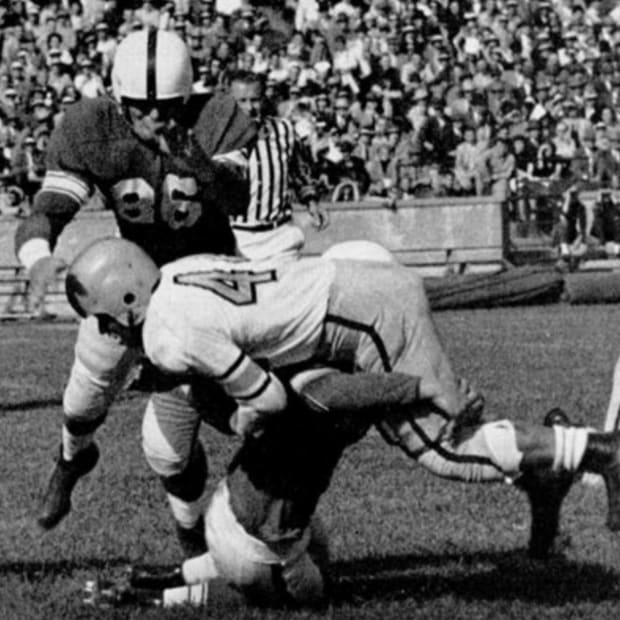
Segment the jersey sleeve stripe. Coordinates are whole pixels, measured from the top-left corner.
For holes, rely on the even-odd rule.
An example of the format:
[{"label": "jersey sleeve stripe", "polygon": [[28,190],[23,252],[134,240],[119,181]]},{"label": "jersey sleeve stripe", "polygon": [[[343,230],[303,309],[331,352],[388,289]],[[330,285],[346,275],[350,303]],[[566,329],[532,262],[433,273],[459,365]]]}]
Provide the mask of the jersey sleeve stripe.
[{"label": "jersey sleeve stripe", "polygon": [[237,399],[250,400],[263,393],[269,384],[269,374],[246,355],[243,353],[233,365],[226,374],[226,378],[222,379],[221,376],[218,380],[222,385],[228,394]]},{"label": "jersey sleeve stripe", "polygon": [[216,380],[223,382],[227,381],[233,374],[241,365],[246,357],[246,356],[242,351],[237,358],[233,363],[224,373],[220,375],[215,377]]},{"label": "jersey sleeve stripe", "polygon": [[243,400],[247,401],[252,400],[258,397],[266,391],[269,386],[271,382],[271,375],[267,374],[262,384],[258,388],[251,392],[246,394],[235,396],[239,400]]},{"label": "jersey sleeve stripe", "polygon": [[41,191],[48,191],[62,194],[74,200],[80,204],[84,204],[87,200],[90,194],[90,187],[86,182],[72,174],[60,171],[47,171],[42,184]]}]

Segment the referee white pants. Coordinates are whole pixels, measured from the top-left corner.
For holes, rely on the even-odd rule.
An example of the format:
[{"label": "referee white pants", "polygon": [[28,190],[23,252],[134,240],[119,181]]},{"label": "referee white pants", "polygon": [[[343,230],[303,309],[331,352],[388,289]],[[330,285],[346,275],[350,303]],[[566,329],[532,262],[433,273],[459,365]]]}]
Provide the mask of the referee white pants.
[{"label": "referee white pants", "polygon": [[297,256],[304,244],[305,238],[303,230],[291,222],[286,222],[271,230],[261,231],[254,231],[232,227],[235,235],[239,249],[243,255],[252,260],[258,260],[274,256],[287,255]]}]

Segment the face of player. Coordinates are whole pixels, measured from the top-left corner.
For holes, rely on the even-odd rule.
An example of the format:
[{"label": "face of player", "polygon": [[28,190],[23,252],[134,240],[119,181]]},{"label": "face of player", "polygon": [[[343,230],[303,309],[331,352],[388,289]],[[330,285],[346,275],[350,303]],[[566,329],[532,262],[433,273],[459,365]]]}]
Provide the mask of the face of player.
[{"label": "face of player", "polygon": [[133,130],[140,139],[147,142],[152,141],[156,141],[162,132],[176,119],[180,118],[183,110],[183,102],[181,98],[168,101],[146,101],[142,102],[133,100],[124,104],[127,111],[127,115]]},{"label": "face of player", "polygon": [[230,93],[237,102],[242,110],[251,118],[259,123],[262,121],[263,112],[262,93],[261,85],[258,83],[246,83],[233,81],[231,85]]},{"label": "face of player", "polygon": [[130,327],[125,326],[109,315],[103,314],[96,315],[100,333],[108,336],[119,341],[128,347],[137,348],[141,346],[141,339],[142,325]]}]

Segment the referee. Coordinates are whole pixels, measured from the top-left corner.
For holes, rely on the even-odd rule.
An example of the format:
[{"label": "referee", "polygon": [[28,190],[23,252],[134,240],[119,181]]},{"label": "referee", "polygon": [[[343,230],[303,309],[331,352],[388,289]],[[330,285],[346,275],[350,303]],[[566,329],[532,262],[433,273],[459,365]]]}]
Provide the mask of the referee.
[{"label": "referee", "polygon": [[318,205],[315,184],[311,176],[311,161],[296,135],[291,120],[266,115],[267,102],[264,96],[264,84],[261,76],[248,71],[239,71],[233,75],[230,84],[230,93],[246,113],[256,121],[259,129],[256,143],[249,152],[248,161],[250,196],[245,212],[231,216],[231,223],[240,251],[250,259],[259,259],[281,254],[298,253],[305,242],[303,231],[292,223],[292,196],[307,207],[315,227],[320,231],[329,224],[327,211]]}]

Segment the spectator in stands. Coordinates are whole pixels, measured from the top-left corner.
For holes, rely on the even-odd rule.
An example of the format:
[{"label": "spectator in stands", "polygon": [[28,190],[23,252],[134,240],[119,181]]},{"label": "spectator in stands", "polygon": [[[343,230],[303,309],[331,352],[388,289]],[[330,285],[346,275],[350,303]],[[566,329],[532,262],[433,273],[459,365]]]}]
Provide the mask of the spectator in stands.
[{"label": "spectator in stands", "polygon": [[67,68],[73,66],[73,57],[69,49],[64,43],[62,35],[58,32],[54,31],[49,34],[46,41],[45,52],[46,64],[51,65],[52,61],[57,60],[62,65]]},{"label": "spectator in stands", "polygon": [[82,98],[92,98],[100,96],[106,93],[102,77],[96,72],[93,61],[89,58],[83,58],[79,64],[79,69],[74,79],[74,86]]},{"label": "spectator in stands", "polygon": [[473,126],[467,125],[463,131],[463,141],[457,145],[455,153],[455,186],[456,192],[460,195],[473,195],[476,191],[476,180],[478,173],[478,159],[479,153],[476,147],[476,131]]},{"label": "spectator in stands", "polygon": [[413,92],[412,101],[413,104],[407,113],[406,116],[410,124],[414,139],[419,141],[421,132],[428,118],[429,91],[424,87],[419,87]]},{"label": "spectator in stands", "polygon": [[398,186],[397,162],[394,160],[392,148],[386,143],[381,145],[377,148],[376,152],[367,163],[366,168],[370,180],[370,184],[367,189],[369,195],[377,197],[394,197]]},{"label": "spectator in stands", "polygon": [[559,214],[558,231],[561,265],[565,265],[572,271],[576,268],[579,257],[583,254],[587,235],[587,216],[585,204],[581,200],[579,196],[579,189],[576,185],[572,185],[565,194],[565,199]]},{"label": "spectator in stands", "polygon": [[612,193],[608,188],[600,191],[599,199],[596,203],[593,212],[593,221],[591,231],[591,235],[604,245],[608,256],[616,257],[620,255],[620,205],[613,198]]},{"label": "spectator in stands", "polygon": [[13,182],[14,180],[10,174],[2,174],[0,177],[0,215],[18,217],[22,217],[27,214],[27,209],[24,205],[25,194],[20,187]]},{"label": "spectator in stands", "polygon": [[339,141],[338,146],[341,156],[340,160],[333,164],[329,173],[330,181],[332,187],[337,188],[339,185],[352,183],[356,189],[359,196],[363,196],[367,194],[371,185],[371,179],[364,161],[360,158],[353,154],[354,146],[353,142],[349,138],[344,138]]},{"label": "spectator in stands", "polygon": [[511,203],[511,212],[512,220],[519,224],[518,229],[521,233],[521,236],[527,236],[530,227],[532,210],[531,205],[531,198],[529,188],[529,182],[532,178],[532,174],[536,157],[536,146],[527,136],[519,134],[513,137],[513,153],[515,157],[515,172],[514,177],[511,183],[511,192],[513,199]]},{"label": "spectator in stands", "polygon": [[108,24],[102,21],[96,24],[95,29],[97,37],[95,47],[98,56],[101,60],[101,67],[102,75],[106,76],[110,74],[113,60],[117,45],[116,39],[110,31]]},{"label": "spectator in stands", "polygon": [[512,144],[510,138],[506,135],[497,135],[494,141],[494,145],[483,155],[479,167],[480,183],[483,189],[483,193],[489,193],[499,200],[503,201],[508,198],[509,182],[515,171],[515,158],[512,152]]},{"label": "spectator in stands", "polygon": [[593,161],[593,180],[601,187],[605,187],[618,188],[620,179],[620,162],[612,150],[609,138],[604,134],[598,138],[596,145],[596,151]]},{"label": "spectator in stands", "polygon": [[555,131],[555,135],[553,141],[556,162],[559,167],[559,177],[565,179],[569,177],[571,173],[571,164],[577,152],[577,145],[571,134],[569,125],[563,120],[556,122]]},{"label": "spectator in stands", "polygon": [[49,65],[49,69],[46,82],[46,86],[50,87],[55,93],[57,100],[61,98],[66,89],[73,84],[72,80],[67,71],[62,68],[62,64],[60,58],[60,54],[50,55]]},{"label": "spectator in stands", "polygon": [[45,171],[45,151],[38,146],[35,138],[32,134],[28,133],[23,139],[21,143],[17,145],[12,161],[12,173],[16,180],[18,185],[23,189],[29,204],[31,204],[35,194],[41,187]]}]

